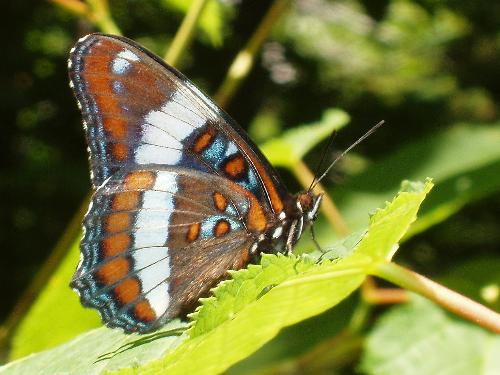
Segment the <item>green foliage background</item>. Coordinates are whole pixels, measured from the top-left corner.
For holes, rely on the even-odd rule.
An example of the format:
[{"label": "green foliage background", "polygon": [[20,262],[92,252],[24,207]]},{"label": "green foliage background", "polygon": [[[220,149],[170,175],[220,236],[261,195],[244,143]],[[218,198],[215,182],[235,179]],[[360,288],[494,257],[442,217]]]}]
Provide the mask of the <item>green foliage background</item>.
[{"label": "green foliage background", "polygon": [[[363,231],[368,225],[369,213],[395,196],[403,179],[421,180],[432,177],[436,186],[423,204],[418,219],[406,234],[396,261],[431,277],[500,311],[500,122],[498,116],[500,96],[500,3],[481,1],[347,1],[303,0],[291,2],[257,57],[255,66],[226,110],[249,131],[280,171],[292,192],[301,188],[294,177],[296,161],[303,158],[313,169],[320,158],[321,142],[333,127],[341,128],[334,144],[335,151],[344,149],[369,127],[383,118],[388,123],[343,160],[324,183],[352,231]],[[53,3],[30,0],[3,4],[8,20],[2,24],[4,51],[0,60],[2,89],[0,96],[3,134],[0,138],[0,189],[4,198],[0,220],[2,258],[0,318],[2,322],[0,354],[5,361],[58,345],[100,324],[95,312],[83,310],[67,284],[78,258],[75,234],[68,226],[90,189],[80,116],[67,83],[66,62],[68,51],[79,36],[96,29],[92,24]],[[499,341],[481,329],[448,316],[420,299],[402,307],[367,308],[357,293],[334,308],[285,329],[254,354],[230,368],[229,373],[269,373],[291,368],[313,373],[337,371],[375,373],[428,373],[451,365],[460,355],[466,363],[453,373],[487,373],[499,365],[488,359],[486,348],[499,348]],[[261,20],[271,3],[263,1],[210,1],[201,18],[192,44],[184,53],[178,67],[207,93],[215,93],[232,61]],[[111,13],[123,33],[163,56],[191,2],[176,0],[110,0]],[[340,252],[349,252],[322,217],[317,226],[319,242]],[[361,313],[366,315],[361,328],[339,346],[336,342],[345,328],[352,326]],[[168,337],[156,345],[157,350],[143,361],[160,356],[180,338]],[[444,354],[435,349],[457,343],[454,337],[475,339]],[[17,301],[30,301],[37,297],[25,316],[16,316]],[[306,237],[297,248],[298,253],[311,251],[313,244]],[[425,368],[413,365],[421,358],[432,359]],[[103,329],[85,334],[100,340]],[[21,321],[16,332],[9,329],[12,320]],[[406,332],[403,327],[414,324],[417,329]],[[106,364],[106,369],[115,370],[120,367]],[[28,294],[22,294],[35,279]],[[422,341],[421,348],[411,344]]]}]

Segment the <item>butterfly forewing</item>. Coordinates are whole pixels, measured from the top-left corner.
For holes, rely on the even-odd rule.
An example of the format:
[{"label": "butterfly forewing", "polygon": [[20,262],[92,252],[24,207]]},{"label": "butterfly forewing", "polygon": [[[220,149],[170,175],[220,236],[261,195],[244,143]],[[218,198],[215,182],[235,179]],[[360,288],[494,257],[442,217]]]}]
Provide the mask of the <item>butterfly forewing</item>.
[{"label": "butterfly forewing", "polygon": [[70,78],[83,113],[88,140],[93,184],[97,187],[116,171],[126,165],[134,164],[139,165],[155,164],[166,165],[178,165],[226,177],[249,190],[272,212],[279,214],[283,209],[283,199],[286,193],[277,175],[254,145],[246,136],[241,128],[181,74],[165,64],[158,58],[127,39],[96,34],[91,34],[78,42],[70,57]]}]

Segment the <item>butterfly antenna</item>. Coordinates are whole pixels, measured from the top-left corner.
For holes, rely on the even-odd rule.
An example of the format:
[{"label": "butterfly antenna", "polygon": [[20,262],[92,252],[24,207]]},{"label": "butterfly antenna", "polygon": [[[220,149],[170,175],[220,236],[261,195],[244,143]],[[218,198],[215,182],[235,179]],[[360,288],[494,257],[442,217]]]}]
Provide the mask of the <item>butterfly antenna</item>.
[{"label": "butterfly antenna", "polygon": [[338,130],[334,129],[331,134],[326,145],[323,148],[321,154],[322,155],[320,161],[317,166],[314,173],[314,177],[307,191],[311,191],[314,185],[323,164],[326,159],[327,152],[330,148],[337,134],[337,131]]},{"label": "butterfly antenna", "polygon": [[334,160],[325,171],[319,178],[315,178],[315,180],[310,188],[311,191],[329,172],[338,161],[343,158],[346,154],[372,134],[386,122],[382,120],[370,129],[350,146],[334,159]]}]

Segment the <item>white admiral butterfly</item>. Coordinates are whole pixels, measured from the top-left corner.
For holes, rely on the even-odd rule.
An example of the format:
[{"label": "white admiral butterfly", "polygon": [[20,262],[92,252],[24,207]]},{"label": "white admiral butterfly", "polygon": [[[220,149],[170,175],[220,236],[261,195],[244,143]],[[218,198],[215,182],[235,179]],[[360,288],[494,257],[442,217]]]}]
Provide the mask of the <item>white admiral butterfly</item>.
[{"label": "white admiral butterfly", "polygon": [[84,235],[81,244],[81,260],[70,285],[79,293],[83,305],[96,308],[108,327],[119,327],[128,332],[149,332],[157,329],[169,320],[192,310],[198,299],[219,281],[227,276],[227,271],[244,267],[262,252],[290,252],[306,226],[316,218],[322,195],[314,195],[310,189],[297,195],[288,193],[275,171],[255,145],[234,121],[181,74],[158,57],[126,38],[93,33],[81,39],[71,51],[69,62],[69,73],[71,84],[82,112],[90,158],[91,179],[95,192],[83,223]]}]

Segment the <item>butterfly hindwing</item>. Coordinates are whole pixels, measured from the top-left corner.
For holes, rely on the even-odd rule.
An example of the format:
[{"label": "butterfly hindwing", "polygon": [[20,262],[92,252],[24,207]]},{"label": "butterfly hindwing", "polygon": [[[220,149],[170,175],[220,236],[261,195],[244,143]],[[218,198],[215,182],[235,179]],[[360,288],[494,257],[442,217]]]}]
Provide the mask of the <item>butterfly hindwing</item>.
[{"label": "butterfly hindwing", "polygon": [[283,209],[283,198],[286,192],[274,170],[239,126],[181,74],[158,58],[126,38],[96,34],[91,34],[78,42],[71,54],[69,62],[70,79],[83,114],[89,148],[93,184],[96,188],[115,172],[126,165],[143,165],[152,164],[181,166],[222,176],[235,182],[253,193],[270,212],[279,214]]},{"label": "butterfly hindwing", "polygon": [[247,234],[243,217],[253,210],[259,210],[260,205],[255,199],[236,184],[229,183],[224,179],[182,168],[167,167],[160,169],[135,169],[118,171],[96,191],[84,222],[85,233],[81,245],[82,259],[71,285],[78,290],[83,304],[98,309],[108,326],[122,328],[128,332],[146,332],[156,329],[170,319],[184,313],[219,280],[226,276],[227,269],[239,269],[250,261],[250,247],[255,239]]}]

